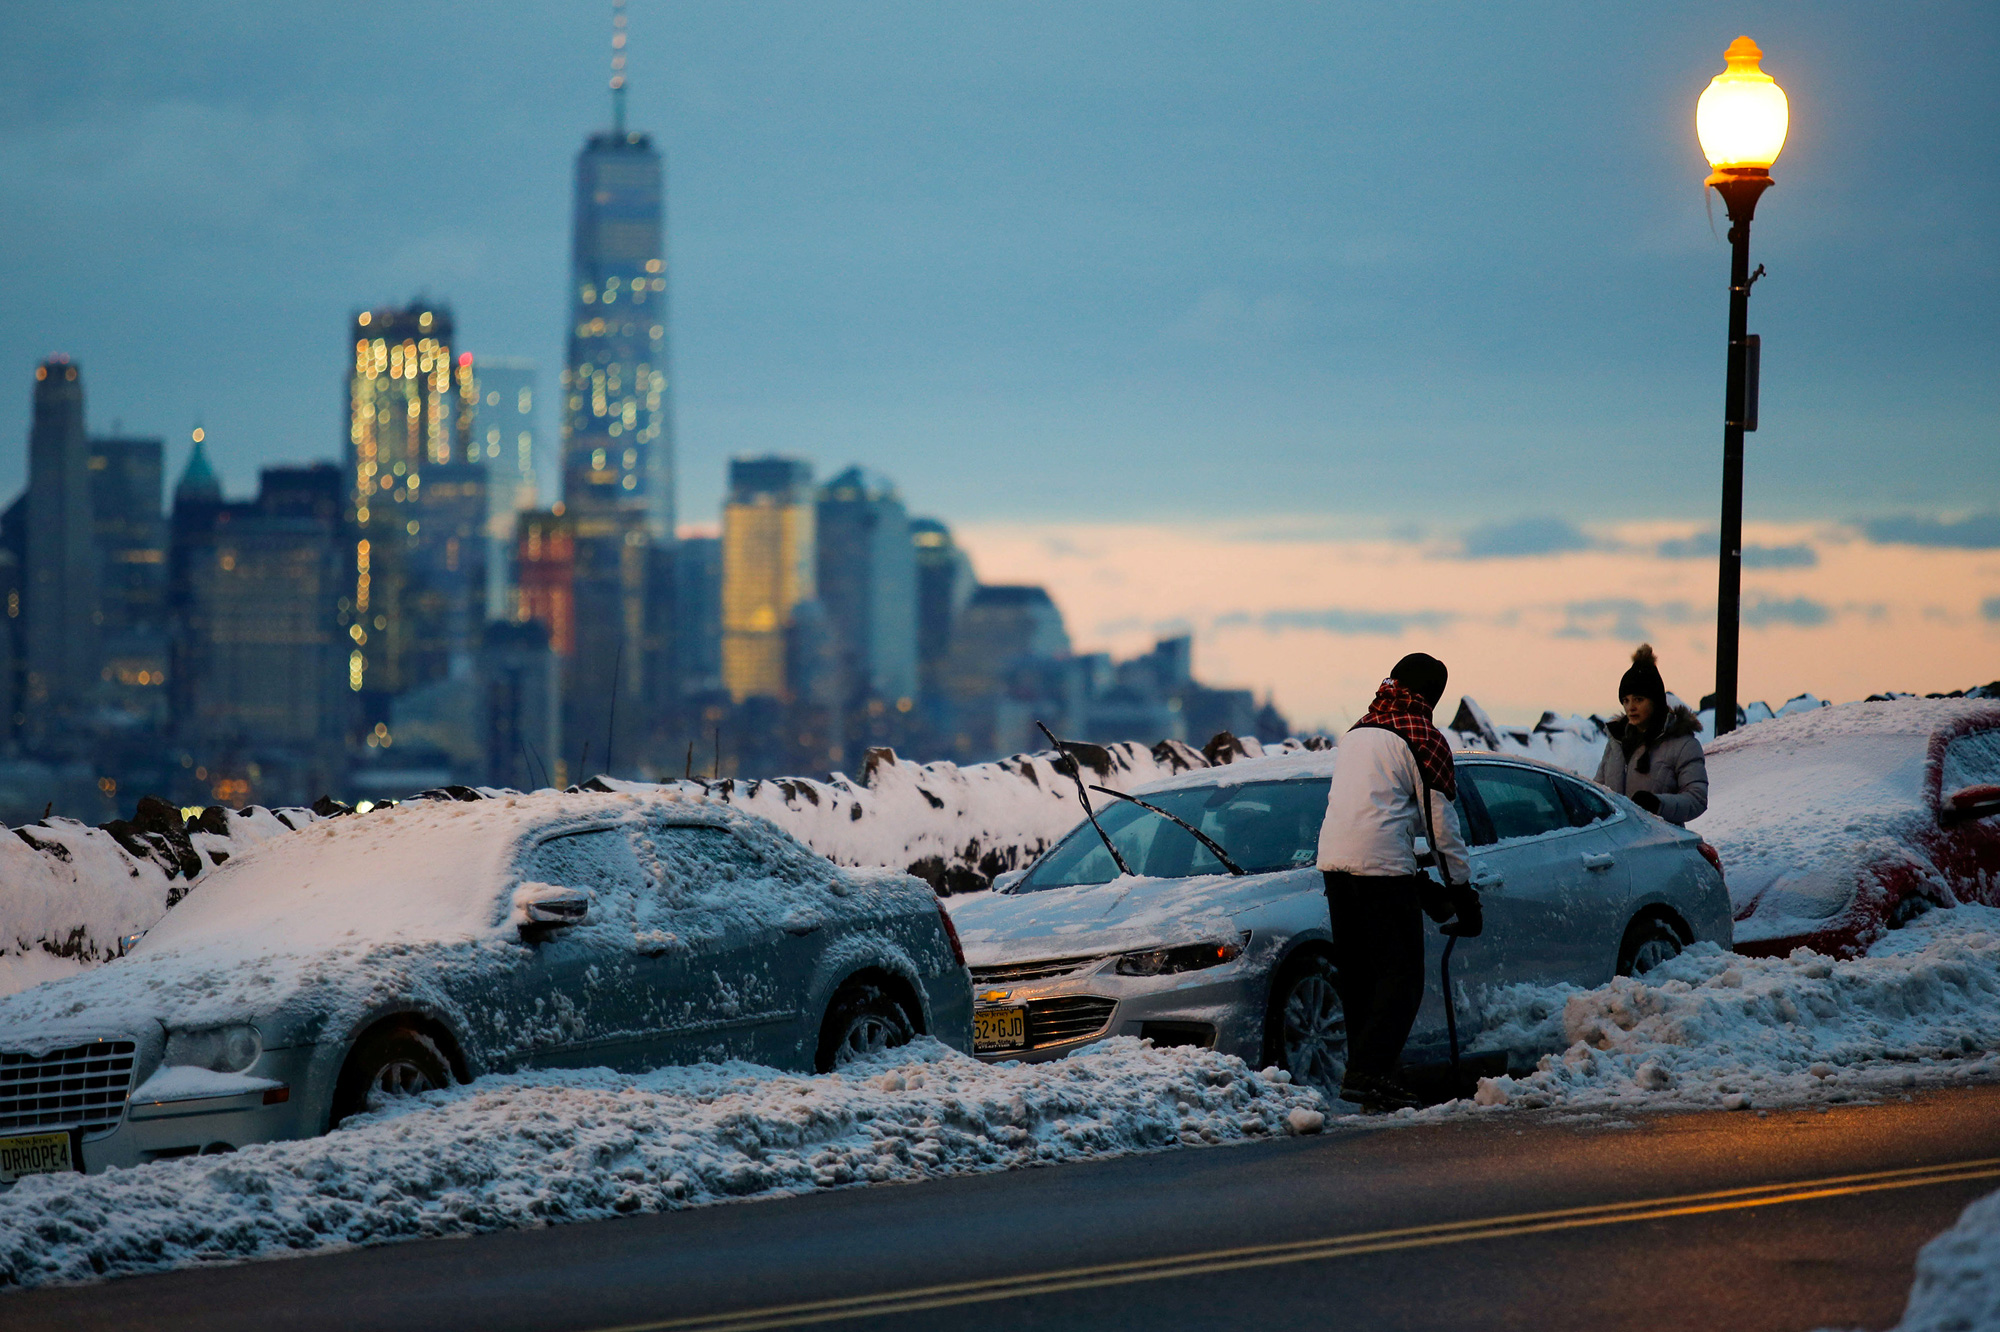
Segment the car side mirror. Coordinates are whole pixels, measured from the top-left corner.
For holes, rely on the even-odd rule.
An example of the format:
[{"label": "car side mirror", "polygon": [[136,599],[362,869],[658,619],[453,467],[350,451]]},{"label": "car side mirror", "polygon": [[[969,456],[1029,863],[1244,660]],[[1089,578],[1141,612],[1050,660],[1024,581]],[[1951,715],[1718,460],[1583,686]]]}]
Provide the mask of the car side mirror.
[{"label": "car side mirror", "polygon": [[514,895],[511,919],[524,936],[542,936],[554,929],[582,924],[588,920],[590,896],[587,890],[531,881],[519,884]]},{"label": "car side mirror", "polygon": [[1024,868],[1002,872],[993,878],[990,885],[991,891],[1000,894],[1008,893],[1025,878],[1028,871]]},{"label": "car side mirror", "polygon": [[1975,784],[1960,788],[1945,796],[1941,802],[1940,814],[1943,821],[1949,823],[1985,818],[2000,813],[2000,784]]}]

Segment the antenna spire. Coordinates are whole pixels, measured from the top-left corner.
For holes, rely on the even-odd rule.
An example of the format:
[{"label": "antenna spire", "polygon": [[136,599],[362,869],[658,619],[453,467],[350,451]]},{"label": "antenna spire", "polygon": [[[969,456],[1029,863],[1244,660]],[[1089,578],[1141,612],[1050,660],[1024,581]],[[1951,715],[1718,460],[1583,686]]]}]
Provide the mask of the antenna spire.
[{"label": "antenna spire", "polygon": [[613,0],[612,73],[609,84],[612,95],[615,133],[621,136],[625,133],[625,65],[626,27],[625,0]]}]

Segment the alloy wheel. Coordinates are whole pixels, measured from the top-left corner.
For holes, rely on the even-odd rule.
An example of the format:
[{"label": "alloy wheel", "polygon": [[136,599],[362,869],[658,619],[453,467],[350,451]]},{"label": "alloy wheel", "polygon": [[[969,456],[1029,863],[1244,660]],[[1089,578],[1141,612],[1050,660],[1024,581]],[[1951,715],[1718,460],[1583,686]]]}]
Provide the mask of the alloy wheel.
[{"label": "alloy wheel", "polygon": [[833,1062],[836,1069],[863,1058],[880,1053],[898,1043],[903,1034],[895,1023],[883,1015],[871,1012],[863,1012],[854,1017],[836,1048]]},{"label": "alloy wheel", "polygon": [[1633,954],[1631,969],[1631,976],[1641,976],[1678,955],[1682,950],[1678,941],[1656,936],[1643,942]]},{"label": "alloy wheel", "polygon": [[415,1063],[405,1060],[391,1060],[380,1067],[370,1085],[373,1092],[388,1096],[407,1096],[438,1089],[428,1071]]},{"label": "alloy wheel", "polygon": [[1310,971],[1295,981],[1283,1003],[1283,1064],[1297,1082],[1313,1086],[1330,1098],[1337,1097],[1346,1071],[1347,1037],[1343,1005],[1329,977]]}]

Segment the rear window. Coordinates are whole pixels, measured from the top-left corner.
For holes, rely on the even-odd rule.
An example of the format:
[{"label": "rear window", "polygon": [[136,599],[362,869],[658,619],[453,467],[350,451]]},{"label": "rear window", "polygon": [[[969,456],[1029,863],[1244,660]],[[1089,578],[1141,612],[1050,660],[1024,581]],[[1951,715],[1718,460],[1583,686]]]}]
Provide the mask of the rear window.
[{"label": "rear window", "polygon": [[2000,730],[1988,730],[1959,737],[1949,743],[1945,753],[1941,776],[1942,792],[1947,795],[1965,786],[2000,784]]},{"label": "rear window", "polygon": [[[1145,795],[1140,798],[1183,819],[1220,844],[1246,873],[1262,873],[1312,865],[1316,861],[1319,831],[1325,815],[1329,778],[1309,778],[1218,787],[1194,787]],[[1128,801],[1107,798],[1098,819],[1136,876],[1174,878],[1228,872],[1205,846],[1173,823]],[[1118,872],[1097,833],[1086,821],[1077,827],[1030,871],[1015,892],[1109,882]]]}]

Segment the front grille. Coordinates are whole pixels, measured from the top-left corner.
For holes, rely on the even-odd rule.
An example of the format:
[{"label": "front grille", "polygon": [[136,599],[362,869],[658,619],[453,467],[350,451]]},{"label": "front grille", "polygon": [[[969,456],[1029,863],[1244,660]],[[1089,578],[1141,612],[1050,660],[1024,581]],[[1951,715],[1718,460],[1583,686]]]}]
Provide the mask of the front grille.
[{"label": "front grille", "polygon": [[1107,955],[1095,955],[1044,959],[1036,961],[971,968],[973,986],[1000,985],[1069,974],[1101,960]]},{"label": "front grille", "polygon": [[1032,1001],[1028,1004],[1027,1035],[1029,1047],[1046,1046],[1090,1037],[1102,1031],[1109,1021],[1116,1005],[1114,1000],[1092,996],[1074,996]]},{"label": "front grille", "polygon": [[102,1040],[39,1054],[0,1051],[0,1132],[51,1127],[80,1127],[89,1135],[115,1129],[123,1117],[133,1072],[135,1043],[128,1040]]}]

